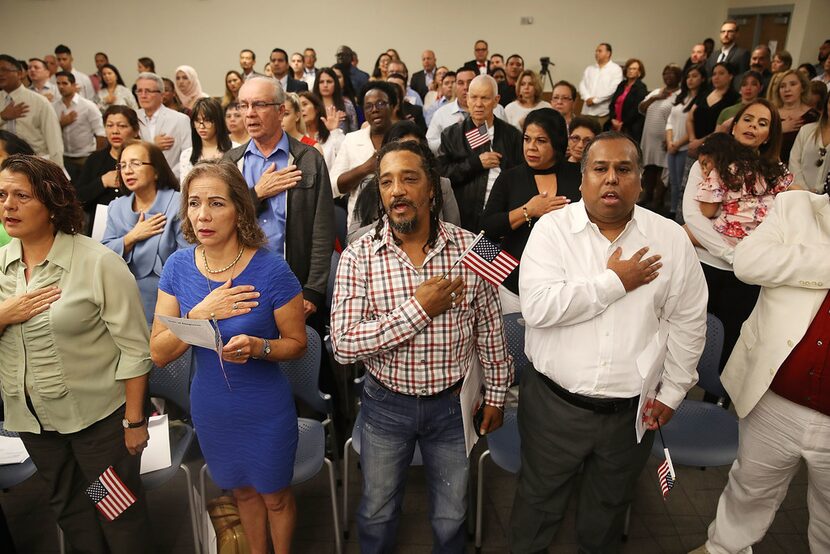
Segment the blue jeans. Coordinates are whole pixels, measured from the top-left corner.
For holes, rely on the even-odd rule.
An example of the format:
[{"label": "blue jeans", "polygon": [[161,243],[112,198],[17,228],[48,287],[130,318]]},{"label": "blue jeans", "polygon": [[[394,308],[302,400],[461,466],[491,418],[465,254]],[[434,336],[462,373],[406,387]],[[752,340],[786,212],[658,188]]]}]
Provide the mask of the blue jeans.
[{"label": "blue jeans", "polygon": [[687,157],[687,151],[683,150],[673,154],[667,154],[667,161],[669,174],[670,188],[670,209],[671,213],[677,214],[680,209],[682,201],[682,195],[684,176],[684,169]]},{"label": "blue jeans", "polygon": [[363,494],[357,515],[361,554],[390,553],[395,551],[398,524],[404,492],[406,475],[417,441],[423,457],[430,503],[429,516],[432,528],[434,553],[463,553],[465,548],[464,524],[466,517],[468,467],[463,430],[460,400],[457,392],[447,392],[431,397],[412,397],[395,393],[381,386],[374,378],[367,374],[362,397],[361,465],[364,479]]}]

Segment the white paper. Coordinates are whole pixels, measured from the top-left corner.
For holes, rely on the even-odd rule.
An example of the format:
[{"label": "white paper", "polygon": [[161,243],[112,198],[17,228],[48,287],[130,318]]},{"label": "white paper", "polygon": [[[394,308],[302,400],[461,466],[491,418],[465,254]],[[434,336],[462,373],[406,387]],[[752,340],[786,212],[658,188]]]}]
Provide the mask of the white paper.
[{"label": "white paper", "polygon": [[99,242],[103,241],[108,215],[108,205],[97,204],[96,208],[93,227],[91,233],[91,238]]},{"label": "white paper", "polygon": [[29,456],[21,439],[17,437],[12,437],[0,436],[0,465],[15,464],[21,463],[27,460]]},{"label": "white paper", "polygon": [[640,395],[635,424],[637,443],[640,443],[647,429],[644,421],[645,417],[649,415],[654,401],[657,395],[662,376],[662,371],[654,371],[644,380]]},{"label": "white paper", "polygon": [[218,339],[216,330],[209,320],[190,319],[167,316],[156,314],[157,318],[166,325],[175,336],[184,342],[191,345],[206,348],[215,351],[221,356],[221,346],[217,351],[217,342],[222,343]]},{"label": "white paper", "polygon": [[483,371],[477,353],[473,358],[473,363],[465,375],[460,394],[460,400],[462,413],[462,417],[467,455],[469,457],[471,451],[479,438],[475,430],[473,419],[475,412],[483,401],[483,395],[481,391],[483,380]]},{"label": "white paper", "polygon": [[635,360],[639,374],[643,380],[638,407],[635,417],[635,428],[638,445],[647,430],[643,418],[650,413],[653,402],[657,395],[662,378],[667,349],[668,326],[665,322],[661,321],[658,331]]},{"label": "white paper", "polygon": [[171,459],[168,416],[165,414],[158,416],[153,416],[149,418],[148,426],[149,438],[148,445],[142,453],[140,473],[143,474],[166,468],[171,466]]}]

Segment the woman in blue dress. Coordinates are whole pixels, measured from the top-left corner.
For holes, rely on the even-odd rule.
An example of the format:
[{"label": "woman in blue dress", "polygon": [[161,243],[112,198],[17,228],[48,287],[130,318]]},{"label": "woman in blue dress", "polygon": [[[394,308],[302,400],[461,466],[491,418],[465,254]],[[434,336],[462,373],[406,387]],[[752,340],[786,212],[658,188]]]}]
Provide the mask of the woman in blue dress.
[{"label": "woman in blue dress", "polygon": [[[191,389],[192,416],[202,451],[215,482],[222,488],[234,490],[242,522],[254,554],[267,552],[266,520],[276,553],[288,553],[297,512],[290,488],[298,437],[297,420],[290,384],[280,370],[278,361],[300,358],[307,348],[301,286],[283,258],[265,249],[266,239],[257,222],[249,190],[237,168],[229,162],[200,162],[182,183],[182,228],[184,236],[198,246],[174,253],[168,260],[160,280],[156,314],[212,321],[218,328],[224,345],[221,358],[212,350],[195,347],[197,370]],[[188,347],[157,318],[152,329],[151,356],[160,367],[179,357]]]},{"label": "woman in blue dress", "polygon": [[106,228],[102,243],[123,257],[137,281],[148,326],[152,323],[156,301],[159,279],[164,265],[171,254],[180,248],[188,246],[181,233],[179,214],[181,206],[178,182],[160,149],[152,143],[142,142],[132,142],[122,149],[116,168],[118,185],[131,193],[113,200],[108,207]]}]

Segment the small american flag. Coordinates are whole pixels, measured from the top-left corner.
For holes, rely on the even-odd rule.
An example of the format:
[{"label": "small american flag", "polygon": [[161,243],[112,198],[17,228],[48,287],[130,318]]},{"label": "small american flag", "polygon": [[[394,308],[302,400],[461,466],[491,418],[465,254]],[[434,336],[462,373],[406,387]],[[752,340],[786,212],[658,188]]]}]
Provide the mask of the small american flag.
[{"label": "small american flag", "polygon": [[663,498],[666,499],[670,491],[674,485],[674,478],[675,476],[669,453],[667,448],[664,448],[665,460],[660,465],[657,470],[658,478]]},{"label": "small american flag", "polygon": [[91,498],[100,512],[110,521],[114,520],[131,505],[136,502],[136,498],[118,476],[111,465],[86,490],[87,495]]},{"label": "small american flag", "polygon": [[489,135],[487,129],[486,124],[482,124],[480,127],[476,127],[465,133],[465,135],[470,146],[473,150],[482,145],[489,143],[490,141]]},{"label": "small american flag", "polygon": [[508,253],[501,250],[498,246],[481,236],[467,254],[462,257],[461,262],[472,271],[496,286],[500,285],[519,264],[518,260]]}]

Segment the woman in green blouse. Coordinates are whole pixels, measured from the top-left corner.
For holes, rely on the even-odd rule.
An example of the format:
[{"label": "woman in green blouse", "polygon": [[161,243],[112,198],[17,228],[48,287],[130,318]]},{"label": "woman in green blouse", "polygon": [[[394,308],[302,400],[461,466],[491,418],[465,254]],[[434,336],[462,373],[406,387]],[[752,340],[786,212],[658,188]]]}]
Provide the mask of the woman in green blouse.
[{"label": "woman in green blouse", "polygon": [[[18,432],[50,493],[50,504],[67,539],[75,550],[94,553],[117,552],[149,552],[149,533],[140,477],[140,454],[149,441],[144,409],[150,363],[149,336],[137,287],[128,267],[116,253],[80,233],[84,215],[64,171],[52,162],[34,156],[14,155],[0,163],[0,217],[12,241],[0,250],[0,376],[6,429]],[[138,500],[112,521],[99,516],[85,489],[110,466]]]}]

